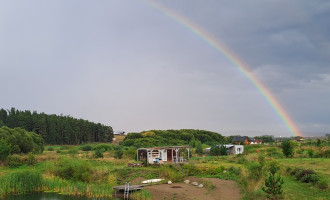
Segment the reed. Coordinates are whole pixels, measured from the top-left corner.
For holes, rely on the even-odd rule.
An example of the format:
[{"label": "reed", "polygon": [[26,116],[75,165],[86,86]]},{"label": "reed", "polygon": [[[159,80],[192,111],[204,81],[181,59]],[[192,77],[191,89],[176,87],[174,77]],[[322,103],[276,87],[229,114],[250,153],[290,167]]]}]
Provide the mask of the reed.
[{"label": "reed", "polygon": [[106,183],[92,183],[78,182],[74,182],[56,177],[51,177],[49,178],[44,178],[43,183],[43,189],[44,191],[48,191],[55,192],[68,195],[80,196],[84,196],[97,198],[102,197],[111,197],[112,195],[113,190],[111,185]]},{"label": "reed", "polygon": [[41,191],[42,185],[42,177],[41,173],[35,170],[20,170],[22,171],[17,171],[6,174],[0,177],[0,196],[2,196],[6,194],[20,194],[37,191]]}]

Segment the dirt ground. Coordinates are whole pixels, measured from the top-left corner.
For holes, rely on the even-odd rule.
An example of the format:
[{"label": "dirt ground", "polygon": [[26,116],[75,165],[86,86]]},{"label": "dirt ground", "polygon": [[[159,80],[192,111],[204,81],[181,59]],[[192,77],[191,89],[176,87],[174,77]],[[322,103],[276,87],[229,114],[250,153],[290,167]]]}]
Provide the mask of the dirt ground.
[{"label": "dirt ground", "polygon": [[[144,187],[151,195],[151,200],[173,200],[171,199],[180,200],[237,200],[241,199],[240,191],[236,182],[235,181],[223,180],[216,178],[191,178],[193,177],[185,179],[191,182],[206,183],[207,187],[199,188],[190,184],[182,183],[174,183],[170,185],[166,184],[153,185]],[[139,178],[135,180],[135,183],[140,182],[142,179]],[[210,185],[214,185],[213,189],[211,189]]]}]

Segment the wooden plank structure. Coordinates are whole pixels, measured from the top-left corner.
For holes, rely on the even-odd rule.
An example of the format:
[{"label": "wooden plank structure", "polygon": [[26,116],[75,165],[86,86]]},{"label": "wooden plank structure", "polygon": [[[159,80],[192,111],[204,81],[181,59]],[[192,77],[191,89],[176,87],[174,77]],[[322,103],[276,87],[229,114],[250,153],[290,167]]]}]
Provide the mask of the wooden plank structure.
[{"label": "wooden plank structure", "polygon": [[[182,163],[186,160],[189,160],[190,156],[190,146],[169,146],[167,147],[159,147],[139,148],[137,151],[137,160],[140,161],[146,161],[147,164],[156,164],[169,163],[167,162],[174,163]],[[181,156],[180,155],[180,149],[186,149],[187,151],[187,159],[185,159]]]},{"label": "wooden plank structure", "polygon": [[113,188],[115,191],[115,198],[117,194],[117,191],[121,191],[124,192],[124,199],[128,199],[129,198],[129,194],[134,193],[132,192],[140,190],[145,186],[143,185],[132,185],[128,182],[129,183],[125,183],[125,185],[115,186]]}]

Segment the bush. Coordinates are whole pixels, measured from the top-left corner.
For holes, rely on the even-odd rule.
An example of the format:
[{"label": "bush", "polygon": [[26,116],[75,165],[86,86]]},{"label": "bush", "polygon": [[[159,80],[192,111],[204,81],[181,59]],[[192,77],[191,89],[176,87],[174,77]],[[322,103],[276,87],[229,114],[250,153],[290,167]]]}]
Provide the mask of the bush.
[{"label": "bush", "polygon": [[295,174],[297,180],[301,181],[304,176],[309,175],[316,174],[313,170],[309,170],[310,169],[306,170],[297,170]]},{"label": "bush", "polygon": [[90,145],[84,145],[79,148],[83,151],[91,151],[92,150],[92,146]]},{"label": "bush", "polygon": [[68,148],[66,146],[62,146],[61,145],[60,150],[66,150]]},{"label": "bush", "polygon": [[263,166],[261,164],[254,162],[252,162],[247,164],[247,168],[249,173],[249,178],[253,179],[258,180],[261,178],[263,171]]},{"label": "bush", "polygon": [[61,153],[61,150],[59,150],[55,151],[59,154]]},{"label": "bush", "polygon": [[197,141],[195,142],[196,150],[195,152],[199,155],[200,155],[200,156],[204,154],[204,149],[203,151],[202,143],[199,141]]},{"label": "bush", "polygon": [[104,149],[96,149],[94,152],[95,159],[96,158],[103,158],[104,156],[103,155]]},{"label": "bush", "polygon": [[12,146],[11,150],[11,154],[17,154],[21,153],[21,150],[19,146],[17,145],[13,145],[15,146]]},{"label": "bush", "polygon": [[1,139],[0,142],[0,161],[2,161],[6,159],[9,155],[11,150],[10,145],[5,141]]},{"label": "bush", "polygon": [[287,157],[293,157],[294,153],[295,145],[293,141],[292,140],[289,140],[282,142],[282,148],[283,154]]},{"label": "bush", "polygon": [[320,179],[317,174],[307,174],[303,176],[300,180],[301,182],[308,183],[313,183],[313,184],[317,183]]},{"label": "bush", "polygon": [[114,156],[114,158],[121,159],[123,156],[123,151],[121,147],[119,146],[118,145],[115,149]]},{"label": "bush", "polygon": [[186,175],[183,170],[180,166],[172,165],[163,165],[160,170],[161,176],[162,176],[168,180],[171,180],[173,182],[182,182],[184,178]]},{"label": "bush", "polygon": [[16,156],[10,156],[7,158],[8,162],[10,168],[16,168],[21,166],[25,164],[24,161],[21,160],[20,157]]},{"label": "bush", "polygon": [[230,167],[227,171],[232,174],[234,174],[238,176],[241,174],[241,168],[236,168],[232,166],[233,167]]},{"label": "bush", "polygon": [[100,144],[96,145],[93,149],[94,150],[100,149],[99,150],[103,149],[103,152],[113,150],[113,146],[109,144]]},{"label": "bush", "polygon": [[28,155],[27,164],[29,165],[33,165],[37,162],[35,154],[34,154],[30,152]]},{"label": "bush", "polygon": [[79,160],[61,159],[56,165],[54,169],[54,173],[55,175],[68,180],[79,181],[88,182],[93,171],[91,166],[88,162]]},{"label": "bush", "polygon": [[324,180],[320,180],[318,184],[319,189],[324,189],[322,190],[328,189],[328,184],[326,179],[322,179]]},{"label": "bush", "polygon": [[48,147],[48,149],[46,150],[50,151],[54,151],[54,148],[52,147]]},{"label": "bush", "polygon": [[136,158],[137,154],[137,152],[136,154],[137,150],[135,147],[131,147],[129,148],[125,148],[123,154],[126,158],[130,158],[131,159]]}]

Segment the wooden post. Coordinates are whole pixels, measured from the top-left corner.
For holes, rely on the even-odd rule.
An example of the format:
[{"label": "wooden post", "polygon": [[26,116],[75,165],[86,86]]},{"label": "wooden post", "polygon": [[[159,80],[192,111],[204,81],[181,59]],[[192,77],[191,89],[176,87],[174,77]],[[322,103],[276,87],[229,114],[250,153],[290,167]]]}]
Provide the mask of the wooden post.
[{"label": "wooden post", "polygon": [[190,157],[190,148],[187,148],[188,154],[188,161]]},{"label": "wooden post", "polygon": [[172,157],[172,163],[173,161],[173,149],[171,149]]}]

